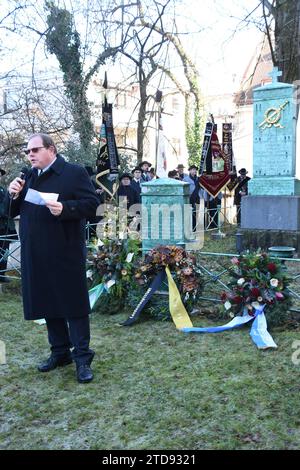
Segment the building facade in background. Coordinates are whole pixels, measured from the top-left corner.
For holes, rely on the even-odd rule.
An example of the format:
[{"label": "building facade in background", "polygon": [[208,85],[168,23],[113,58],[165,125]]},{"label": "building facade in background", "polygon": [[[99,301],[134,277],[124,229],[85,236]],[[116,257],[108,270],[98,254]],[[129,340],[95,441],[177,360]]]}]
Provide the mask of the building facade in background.
[{"label": "building facade in background", "polygon": [[[113,103],[113,118],[114,130],[117,146],[120,153],[127,155],[132,159],[136,158],[137,140],[138,109],[139,101],[139,89],[137,85],[122,88],[114,82],[108,82],[108,89],[104,91],[102,79],[94,79],[89,89],[89,100],[92,104],[94,124],[97,134],[99,133],[102,121],[102,104],[106,93],[108,102]],[[165,142],[167,161],[167,171],[174,169],[180,163],[187,165],[188,156],[185,139],[184,114],[184,99],[180,93],[171,93],[163,96],[161,104],[163,109],[161,117],[163,125],[163,131],[165,138]],[[144,141],[144,152],[143,159],[151,162],[154,167],[156,160],[158,138],[160,105],[153,100],[149,100],[149,110],[147,111],[145,125],[147,129]]]}]

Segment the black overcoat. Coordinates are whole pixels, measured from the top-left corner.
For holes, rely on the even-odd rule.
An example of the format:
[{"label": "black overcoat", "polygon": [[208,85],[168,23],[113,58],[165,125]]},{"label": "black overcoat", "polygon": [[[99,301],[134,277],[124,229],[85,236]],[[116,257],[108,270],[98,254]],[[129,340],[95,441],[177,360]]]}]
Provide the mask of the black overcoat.
[{"label": "black overcoat", "polygon": [[241,197],[240,191],[242,191],[246,193],[247,196],[248,192],[248,182],[249,182],[251,178],[250,177],[246,177],[242,179],[239,177],[238,176],[239,183],[235,189],[234,198],[234,205],[241,205],[241,201],[242,195]]},{"label": "black overcoat", "polygon": [[[96,194],[86,170],[78,165],[68,163],[59,155],[48,171],[38,177],[36,170],[31,170],[27,176],[25,185],[18,198],[11,202],[11,212],[12,218],[20,214],[21,265],[24,314],[25,319],[30,320],[44,318],[67,318],[87,316],[90,312],[86,275],[85,219],[95,215],[98,203]],[[59,193],[58,201],[63,203],[63,211],[59,217],[52,215],[47,207],[30,203],[24,200],[28,187],[43,192]]]}]

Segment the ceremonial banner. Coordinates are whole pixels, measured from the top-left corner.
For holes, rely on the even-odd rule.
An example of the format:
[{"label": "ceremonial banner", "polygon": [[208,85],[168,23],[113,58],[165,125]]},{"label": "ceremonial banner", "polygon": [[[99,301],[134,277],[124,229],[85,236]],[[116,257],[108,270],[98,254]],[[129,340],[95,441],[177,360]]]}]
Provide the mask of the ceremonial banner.
[{"label": "ceremonial banner", "polygon": [[202,175],[205,170],[207,163],[209,167],[211,164],[211,145],[210,147],[214,125],[212,122],[208,122],[205,129],[204,138],[202,147],[202,151],[201,155],[199,172],[200,176]]},{"label": "ceremonial banner", "polygon": [[[97,170],[96,181],[99,186],[108,194],[111,199],[114,199],[114,196],[117,190],[117,186],[115,189],[114,187],[112,178],[110,178],[111,171],[111,167],[110,162],[108,151],[107,140],[106,126],[103,122],[100,129],[100,141],[97,160],[96,164],[97,166]],[[114,171],[111,173],[114,178],[119,173]]]},{"label": "ceremonial banner", "polygon": [[[113,128],[112,111],[112,104],[108,104],[106,95],[105,93],[104,102],[102,105],[102,124],[100,130],[100,142],[98,154],[97,159],[97,173],[102,175],[108,173],[114,174],[118,174],[119,157],[118,154],[115,139]],[[108,87],[107,75],[106,71],[103,82],[103,87],[106,91]]]},{"label": "ceremonial banner", "polygon": [[101,175],[105,173],[109,173],[110,167],[107,148],[106,128],[104,123],[103,122],[100,129],[100,133],[99,140],[100,140],[97,159],[97,173],[101,173]]},{"label": "ceremonial banner", "polygon": [[[210,143],[211,157],[212,162],[211,167],[207,163],[210,163],[208,158],[206,160],[206,166],[201,159],[200,170],[200,175],[199,180],[200,186],[204,188],[211,196],[215,198],[227,185],[230,180],[230,177],[227,165],[226,160],[220,146],[215,127],[213,127]],[[201,174],[201,165],[203,171]],[[205,142],[206,137],[205,135],[204,142]],[[209,155],[209,152],[206,153]]]},{"label": "ceremonial banner", "polygon": [[100,143],[97,161],[98,174],[108,170],[109,170],[110,174],[118,174],[118,167],[120,163],[114,135],[112,116],[112,104],[107,102],[106,97],[104,103],[102,107],[102,118],[103,122],[100,131]]},{"label": "ceremonial banner", "polygon": [[163,133],[162,118],[160,118],[159,123],[158,137],[157,146],[157,156],[156,169],[156,173],[159,178],[166,178],[167,176],[167,165],[166,152],[166,148],[165,141],[166,139]]},{"label": "ceremonial banner", "polygon": [[227,162],[227,167],[230,173],[230,180],[227,185],[227,189],[231,192],[235,189],[238,183],[238,178],[235,165],[234,158],[232,140],[232,123],[223,123],[222,128],[222,147],[225,158],[226,164]]},{"label": "ceremonial banner", "polygon": [[[113,188],[113,182],[116,178],[118,174],[118,169],[120,162],[114,135],[112,113],[112,104],[109,104],[105,95],[103,106],[102,104],[102,122],[99,139],[100,141],[96,164],[97,168],[96,182],[112,199],[117,189],[117,187]],[[105,79],[104,77],[103,87],[107,90],[107,76],[105,72]]]},{"label": "ceremonial banner", "polygon": [[233,162],[232,141],[232,123],[223,123],[222,126],[222,147],[223,153],[229,172],[233,171]]},{"label": "ceremonial banner", "polygon": [[150,286],[147,290],[140,302],[133,312],[124,323],[120,324],[123,326],[128,326],[132,324],[137,320],[145,306],[154,294],[159,288],[162,284],[165,278],[166,278],[166,274],[164,270],[160,271],[159,271],[155,278],[153,280]]}]

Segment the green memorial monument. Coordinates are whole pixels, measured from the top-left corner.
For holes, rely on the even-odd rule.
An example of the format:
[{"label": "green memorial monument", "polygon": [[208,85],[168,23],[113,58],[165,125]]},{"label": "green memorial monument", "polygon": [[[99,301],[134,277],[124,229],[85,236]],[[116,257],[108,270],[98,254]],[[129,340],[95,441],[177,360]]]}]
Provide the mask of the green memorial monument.
[{"label": "green memorial monument", "polygon": [[159,245],[178,245],[184,247],[188,240],[189,230],[191,227],[191,213],[189,203],[189,184],[181,181],[170,178],[162,178],[142,183],[142,249],[144,253]]},{"label": "green memorial monument", "polygon": [[248,184],[249,195],[242,198],[241,226],[247,247],[259,247],[267,248],[273,245],[290,245],[299,247],[300,219],[300,181],[296,179],[296,137],[297,109],[295,99],[295,89],[294,85],[278,82],[278,76],[282,75],[275,66],[272,72],[272,83],[256,88],[253,93],[253,177]]}]

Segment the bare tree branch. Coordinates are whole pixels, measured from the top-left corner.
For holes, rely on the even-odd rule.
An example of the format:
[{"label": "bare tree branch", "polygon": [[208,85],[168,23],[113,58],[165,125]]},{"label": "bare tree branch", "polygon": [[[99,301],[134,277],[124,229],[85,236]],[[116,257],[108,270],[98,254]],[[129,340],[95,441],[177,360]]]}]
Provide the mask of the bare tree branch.
[{"label": "bare tree branch", "polygon": [[[267,8],[269,12],[269,14],[273,15],[274,17],[276,13],[276,10],[274,6],[274,0],[272,5],[269,1],[270,0],[260,0],[262,1],[263,9]],[[264,15],[265,17],[265,12]]]},{"label": "bare tree branch", "polygon": [[[277,65],[273,43],[271,36],[269,22],[268,24],[266,12],[266,6],[269,10],[270,13],[271,11],[270,7],[271,8],[273,8],[267,0],[262,0],[263,14],[264,20],[265,22],[266,32],[271,53],[272,61],[274,65]],[[269,7],[268,5],[269,3]]]}]

